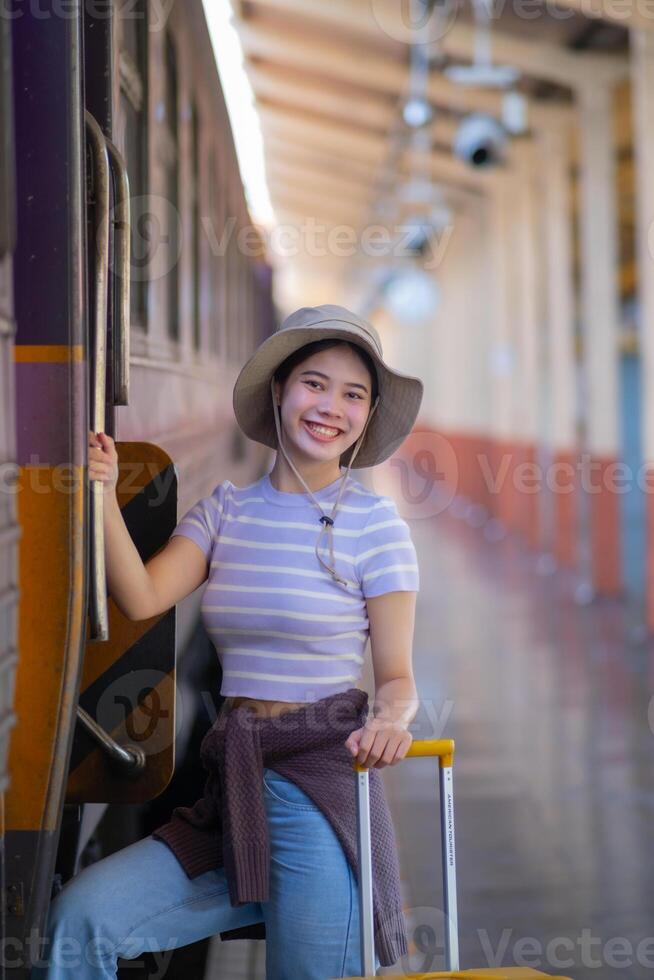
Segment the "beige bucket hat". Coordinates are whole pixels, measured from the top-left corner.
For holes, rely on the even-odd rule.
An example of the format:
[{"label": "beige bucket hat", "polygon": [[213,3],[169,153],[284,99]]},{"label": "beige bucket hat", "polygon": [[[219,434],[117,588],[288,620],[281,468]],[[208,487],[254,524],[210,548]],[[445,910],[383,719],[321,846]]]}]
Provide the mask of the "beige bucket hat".
[{"label": "beige bucket hat", "polygon": [[[384,362],[381,341],[375,328],[366,320],[342,306],[326,304],[316,307],[303,307],[288,316],[275,333],[262,342],[240,371],[233,389],[233,407],[239,427],[251,439],[281,451],[320,513],[319,520],[322,526],[314,549],[318,561],[337,583],[347,589],[353,584],[338,574],[335,567],[332,529],[351,466],[358,457],[358,467],[374,466],[390,457],[411,431],[419,410],[424,387],[420,380],[392,369]],[[353,445],[340,456],[340,465],[347,464],[331,514],[327,514],[283,446],[280,416],[274,389],[274,374],[285,359],[303,346],[324,338],[337,338],[356,344],[365,350],[372,359],[376,370],[378,393],[369,413],[363,431]],[[318,551],[323,533],[327,533],[331,565],[325,562]]]},{"label": "beige bucket hat", "polygon": [[[326,304],[321,306],[300,308],[285,319],[275,333],[265,339],[244,365],[237,378],[233,392],[233,407],[238,424],[249,438],[275,449],[279,448],[271,386],[271,380],[276,370],[287,357],[306,344],[325,338],[337,338],[357,344],[371,356],[377,372],[379,400],[373,416],[370,420],[357,454],[356,468],[373,466],[389,458],[409,434],[417,417],[423,394],[422,380],[392,369],[384,362],[381,342],[377,331],[369,322],[342,306]],[[348,465],[355,450],[354,444],[341,455],[341,465]]]}]

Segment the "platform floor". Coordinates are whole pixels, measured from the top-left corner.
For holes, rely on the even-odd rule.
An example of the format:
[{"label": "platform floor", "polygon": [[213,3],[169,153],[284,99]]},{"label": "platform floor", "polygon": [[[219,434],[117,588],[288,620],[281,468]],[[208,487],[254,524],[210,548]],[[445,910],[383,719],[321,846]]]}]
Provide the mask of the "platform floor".
[{"label": "platform floor", "polygon": [[[456,740],[455,805],[458,858],[458,901],[462,967],[520,964],[577,980],[654,978],[654,643],[635,631],[628,607],[621,600],[599,600],[583,606],[574,601],[578,583],[569,571],[546,572],[546,564],[514,538],[492,543],[463,520],[443,515],[411,524],[420,560],[422,588],[418,601],[415,643],[415,672],[422,703],[412,729],[414,738],[453,736]],[[385,770],[384,778],[398,836],[406,909],[414,949],[406,961],[385,973],[443,969],[436,762],[419,758]],[[209,976],[233,980],[263,978],[264,944],[213,942]]]}]

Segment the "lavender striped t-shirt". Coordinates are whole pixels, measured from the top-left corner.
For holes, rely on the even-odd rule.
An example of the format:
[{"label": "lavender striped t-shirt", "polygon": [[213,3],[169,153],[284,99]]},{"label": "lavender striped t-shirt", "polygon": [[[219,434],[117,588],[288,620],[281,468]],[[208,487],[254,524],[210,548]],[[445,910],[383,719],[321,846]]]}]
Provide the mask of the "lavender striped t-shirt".
[{"label": "lavender striped t-shirt", "polygon": [[[181,518],[172,534],[182,534],[198,545],[211,565],[201,606],[202,621],[217,650],[223,671],[221,695],[306,703],[349,689],[359,680],[370,630],[365,599],[394,591],[419,591],[419,574],[416,553],[406,521],[400,517],[393,499],[372,492],[349,475],[333,526],[335,570],[350,583],[346,589],[334,581],[315,556],[315,544],[321,528],[319,511],[307,493],[282,492],[274,488],[268,474],[252,485],[240,489],[227,480],[218,485],[210,496],[200,500]],[[331,513],[342,477],[314,493],[326,513]],[[321,541],[320,557],[330,564],[326,532]]]}]

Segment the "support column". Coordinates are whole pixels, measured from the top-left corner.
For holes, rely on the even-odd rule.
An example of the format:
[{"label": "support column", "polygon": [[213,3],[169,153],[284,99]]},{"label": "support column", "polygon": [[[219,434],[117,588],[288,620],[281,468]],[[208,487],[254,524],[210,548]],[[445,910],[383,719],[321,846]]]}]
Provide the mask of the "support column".
[{"label": "support column", "polygon": [[579,112],[581,156],[581,209],[580,213],[586,440],[585,448],[590,457],[590,467],[584,478],[588,495],[592,585],[599,595],[614,595],[620,592],[622,584],[620,549],[619,495],[612,486],[612,467],[619,455],[618,376],[618,348],[617,227],[614,170],[612,91],[608,84],[595,80],[579,89]]},{"label": "support column", "polygon": [[514,190],[511,176],[503,174],[493,185],[490,195],[490,237],[488,249],[491,266],[491,341],[489,345],[490,427],[489,454],[486,467],[486,480],[490,479],[493,485],[489,489],[489,503],[492,514],[508,528],[515,529],[514,486],[515,452],[514,407],[514,394],[516,370],[516,351],[513,333],[513,315],[515,279],[512,266],[512,241]]},{"label": "support column", "polygon": [[564,127],[543,130],[540,137],[544,167],[544,228],[546,280],[546,390],[547,440],[550,452],[549,486],[546,491],[551,498],[553,514],[553,541],[542,542],[552,550],[557,563],[571,567],[577,563],[578,503],[578,453],[576,423],[576,379],[574,333],[574,301],[572,223],[570,214],[569,135]]},{"label": "support column", "polygon": [[632,59],[633,122],[635,165],[637,236],[638,288],[641,313],[639,339],[641,363],[642,419],[642,455],[646,469],[646,481],[641,484],[646,487],[646,616],[648,628],[654,630],[654,207],[654,187],[651,180],[654,170],[654,33],[644,29],[633,29],[631,33]]},{"label": "support column", "polygon": [[514,311],[517,363],[514,393],[514,422],[516,463],[520,467],[515,476],[514,496],[517,527],[531,546],[536,548],[540,545],[538,473],[537,469],[541,396],[540,349],[542,317],[542,298],[541,279],[543,264],[539,246],[540,240],[538,197],[538,159],[534,142],[529,140],[517,143],[512,153],[517,168],[514,271],[517,302]]}]

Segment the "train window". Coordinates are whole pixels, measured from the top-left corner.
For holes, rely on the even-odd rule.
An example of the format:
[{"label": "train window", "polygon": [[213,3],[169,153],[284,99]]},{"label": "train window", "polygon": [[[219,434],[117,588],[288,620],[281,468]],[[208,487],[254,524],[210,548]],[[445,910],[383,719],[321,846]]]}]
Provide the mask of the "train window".
[{"label": "train window", "polygon": [[167,237],[170,257],[170,270],[167,277],[168,301],[168,335],[173,340],[179,340],[179,284],[180,270],[179,251],[180,247],[179,234],[179,166],[177,62],[174,40],[171,34],[167,31],[165,45],[165,95],[164,148],[163,153],[165,172],[165,192],[167,207],[164,232]]},{"label": "train window", "polygon": [[200,129],[197,105],[193,105],[191,112],[191,183],[192,259],[192,278],[193,340],[194,351],[199,351],[201,344],[200,298],[201,282],[201,273],[200,264],[201,260],[200,167]]},{"label": "train window", "polygon": [[120,14],[122,34],[119,63],[121,115],[124,127],[123,148],[130,181],[130,197],[132,202],[131,263],[130,302],[132,323],[147,329],[147,301],[148,259],[147,244],[141,235],[142,205],[146,198],[148,186],[148,103],[147,40],[148,36],[147,7],[145,0],[140,0],[135,4],[130,2]]}]

